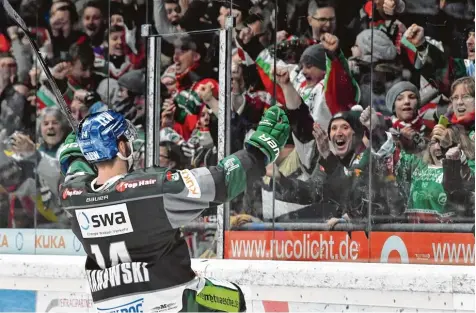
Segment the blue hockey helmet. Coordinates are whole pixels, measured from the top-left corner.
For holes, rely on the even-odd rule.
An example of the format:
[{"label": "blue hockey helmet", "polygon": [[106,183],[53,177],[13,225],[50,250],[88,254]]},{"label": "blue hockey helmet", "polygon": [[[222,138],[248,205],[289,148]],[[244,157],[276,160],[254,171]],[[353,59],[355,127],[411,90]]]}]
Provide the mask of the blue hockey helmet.
[{"label": "blue hockey helmet", "polygon": [[[88,162],[95,163],[111,160],[118,156],[122,159],[127,160],[132,158],[132,141],[138,136],[134,126],[120,114],[111,110],[96,113],[88,116],[80,123],[78,131],[77,140],[80,150]],[[131,155],[127,157],[122,156],[119,152],[118,145],[118,139],[123,136],[130,142],[131,150]]]}]

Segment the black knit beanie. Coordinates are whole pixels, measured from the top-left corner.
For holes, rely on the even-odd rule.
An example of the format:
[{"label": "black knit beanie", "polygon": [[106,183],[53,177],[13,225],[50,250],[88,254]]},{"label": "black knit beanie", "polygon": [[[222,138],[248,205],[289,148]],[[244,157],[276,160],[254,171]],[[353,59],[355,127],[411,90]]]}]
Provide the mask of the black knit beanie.
[{"label": "black knit beanie", "polygon": [[341,119],[345,120],[351,127],[355,133],[358,138],[362,138],[365,132],[365,128],[360,121],[360,117],[363,109],[360,105],[355,105],[350,111],[340,112],[334,115],[331,119],[329,123],[328,130],[328,137],[330,141],[330,134],[331,128],[333,121]]},{"label": "black knit beanie", "polygon": [[325,50],[322,44],[315,44],[317,45],[308,46],[310,47],[306,48],[301,56],[300,60],[300,64],[312,65],[324,71],[326,70],[326,55]]},{"label": "black knit beanie", "polygon": [[129,91],[137,95],[141,95],[145,94],[145,74],[143,70],[134,70],[126,73],[119,78],[118,81],[119,86],[121,86],[125,88]]},{"label": "black knit beanie", "polygon": [[414,93],[415,93],[418,102],[417,103],[417,108],[421,107],[421,102],[420,93],[418,89],[415,85],[408,81],[401,81],[392,86],[388,91],[386,95],[386,105],[389,111],[393,113],[395,112],[395,102],[399,95],[405,91],[410,91]]}]

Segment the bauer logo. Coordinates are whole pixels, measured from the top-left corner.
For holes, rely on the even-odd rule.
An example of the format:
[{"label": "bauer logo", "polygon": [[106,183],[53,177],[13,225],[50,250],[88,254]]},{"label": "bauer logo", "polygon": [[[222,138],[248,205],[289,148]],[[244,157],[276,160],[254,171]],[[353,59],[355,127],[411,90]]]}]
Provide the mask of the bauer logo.
[{"label": "bauer logo", "polygon": [[114,236],[133,232],[133,227],[132,227],[126,203],[95,208],[91,209],[77,210],[75,211],[78,223],[80,227],[83,238],[92,238]]},{"label": "bauer logo", "polygon": [[266,134],[263,134],[259,136],[259,140],[260,139],[267,143],[268,146],[277,154],[279,154],[279,149],[278,145],[274,139],[265,135]]},{"label": "bauer logo", "polygon": [[143,312],[143,304],[144,300],[145,299],[141,298],[122,305],[106,308],[101,308],[97,307],[97,311],[103,313],[120,313],[125,312],[123,313],[130,312]]}]

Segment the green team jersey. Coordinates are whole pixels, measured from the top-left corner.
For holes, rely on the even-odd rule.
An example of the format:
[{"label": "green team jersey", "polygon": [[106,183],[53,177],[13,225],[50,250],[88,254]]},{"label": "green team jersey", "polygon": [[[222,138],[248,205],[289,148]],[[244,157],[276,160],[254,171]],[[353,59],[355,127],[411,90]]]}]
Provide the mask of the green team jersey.
[{"label": "green team jersey", "polygon": [[[408,200],[405,213],[420,213],[437,215],[441,217],[448,217],[454,215],[454,212],[448,211],[447,204],[447,195],[443,186],[443,167],[425,163],[419,156],[413,154],[409,154],[402,151],[397,166],[397,178],[402,189]],[[468,164],[474,173],[475,164],[474,160],[468,160]]]}]

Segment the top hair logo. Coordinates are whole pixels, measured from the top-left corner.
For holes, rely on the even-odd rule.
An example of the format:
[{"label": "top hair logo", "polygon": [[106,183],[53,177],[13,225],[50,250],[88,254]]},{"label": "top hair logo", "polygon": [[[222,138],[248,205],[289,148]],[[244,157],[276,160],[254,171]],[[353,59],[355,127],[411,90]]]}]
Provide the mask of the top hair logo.
[{"label": "top hair logo", "polygon": [[157,181],[156,179],[144,179],[140,180],[124,181],[118,183],[116,186],[116,191],[120,192],[124,192],[128,189],[134,189],[139,187],[148,186],[154,185]]},{"label": "top hair logo", "polygon": [[62,196],[63,200],[65,200],[70,197],[73,196],[77,196],[82,194],[83,192],[83,190],[74,189],[70,189],[68,188],[63,191]]}]

